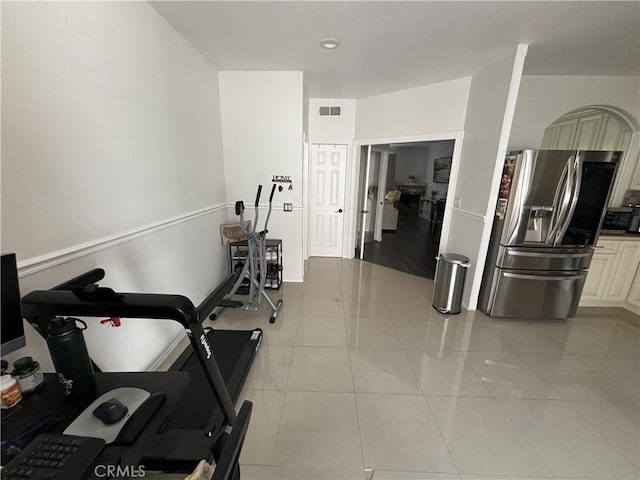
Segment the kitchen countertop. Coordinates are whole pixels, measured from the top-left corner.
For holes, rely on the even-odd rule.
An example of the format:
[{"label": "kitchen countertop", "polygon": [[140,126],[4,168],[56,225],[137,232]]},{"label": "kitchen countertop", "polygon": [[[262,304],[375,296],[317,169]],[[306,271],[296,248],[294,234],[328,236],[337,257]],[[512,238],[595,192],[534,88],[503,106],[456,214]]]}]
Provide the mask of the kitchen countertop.
[{"label": "kitchen countertop", "polygon": [[599,239],[609,239],[614,240],[612,239],[627,240],[636,240],[640,241],[640,234],[621,232],[613,232],[601,231]]}]

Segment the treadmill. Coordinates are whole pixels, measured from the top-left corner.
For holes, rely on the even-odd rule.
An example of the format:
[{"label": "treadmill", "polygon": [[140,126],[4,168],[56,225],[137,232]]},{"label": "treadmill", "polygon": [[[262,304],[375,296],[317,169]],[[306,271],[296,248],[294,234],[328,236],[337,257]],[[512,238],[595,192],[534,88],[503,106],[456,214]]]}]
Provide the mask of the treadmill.
[{"label": "treadmill", "polygon": [[[168,370],[188,372],[189,382],[177,405],[155,433],[147,436],[141,463],[146,469],[166,472],[189,473],[203,459],[219,461],[230,446],[225,447],[228,438],[227,427],[233,427],[238,418],[234,407],[261,342],[263,333],[261,329],[247,330],[226,330],[204,329],[201,324],[211,310],[220,303],[235,279],[232,274],[196,308],[188,298],[178,295],[131,293],[119,293],[109,288],[101,287],[96,283],[104,278],[106,272],[98,267],[51,289],[33,291],[22,298],[24,316],[42,336],[46,336],[46,326],[51,319],[57,316],[119,317],[130,319],[140,318],[177,321],[182,325],[191,343]],[[238,460],[242,444],[235,451],[231,478],[239,474]],[[246,432],[248,417],[243,414],[241,429]]]}]

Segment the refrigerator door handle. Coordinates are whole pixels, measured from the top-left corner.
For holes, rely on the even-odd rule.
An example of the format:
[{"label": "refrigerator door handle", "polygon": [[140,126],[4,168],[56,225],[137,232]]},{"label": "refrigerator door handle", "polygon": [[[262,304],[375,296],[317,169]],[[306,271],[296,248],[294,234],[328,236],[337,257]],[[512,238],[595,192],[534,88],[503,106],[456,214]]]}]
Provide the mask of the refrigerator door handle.
[{"label": "refrigerator door handle", "polygon": [[577,275],[557,276],[533,275],[504,272],[503,276],[508,278],[512,278],[526,280],[536,280],[540,281],[557,280],[578,280],[584,278],[586,275],[586,273],[582,273]]},{"label": "refrigerator door handle", "polygon": [[572,182],[572,191],[570,205],[562,226],[558,233],[555,244],[561,242],[568,228],[576,208],[580,191],[582,175],[582,162],[578,152],[578,154],[576,154],[572,169],[573,177]]},{"label": "refrigerator door handle", "polygon": [[553,208],[553,212],[550,224],[549,232],[546,243],[551,245],[555,244],[556,236],[565,207],[569,188],[571,167],[574,157],[571,156],[566,163],[562,173],[560,182],[559,182],[554,195]]}]

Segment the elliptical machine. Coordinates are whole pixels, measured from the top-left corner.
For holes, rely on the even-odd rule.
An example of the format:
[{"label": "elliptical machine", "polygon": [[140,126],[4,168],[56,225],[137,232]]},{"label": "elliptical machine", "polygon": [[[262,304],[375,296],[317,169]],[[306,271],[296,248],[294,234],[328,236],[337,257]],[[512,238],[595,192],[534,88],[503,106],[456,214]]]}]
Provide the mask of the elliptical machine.
[{"label": "elliptical machine", "polygon": [[[265,290],[265,283],[267,270],[266,253],[266,240],[267,228],[272,209],[272,201],[277,185],[273,184],[269,199],[268,213],[262,231],[256,232],[259,216],[259,202],[263,185],[258,186],[255,202],[255,210],[254,221],[250,230],[246,230],[244,219],[244,201],[236,201],[235,206],[235,212],[240,218],[240,228],[247,237],[248,252],[244,265],[237,278],[234,285],[227,295],[225,295],[224,300],[231,300],[246,279],[249,285],[249,301],[241,307],[245,310],[258,311],[263,296],[272,308],[272,314],[268,321],[274,324],[284,301],[279,300],[274,304]],[[224,307],[217,306],[209,318],[214,321]]]}]

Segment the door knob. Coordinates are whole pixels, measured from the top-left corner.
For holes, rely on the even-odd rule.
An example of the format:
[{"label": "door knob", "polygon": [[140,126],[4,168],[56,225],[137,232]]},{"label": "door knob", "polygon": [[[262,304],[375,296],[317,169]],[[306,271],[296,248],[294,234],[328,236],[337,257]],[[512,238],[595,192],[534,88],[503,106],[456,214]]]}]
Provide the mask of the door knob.
[{"label": "door knob", "polygon": [[342,213],[343,211],[344,210],[340,208],[340,209],[335,212],[336,213]]}]

